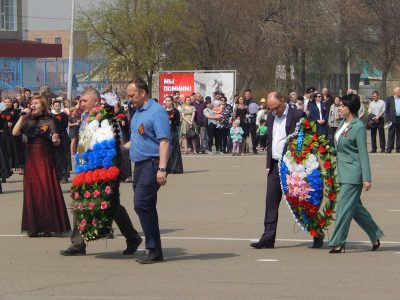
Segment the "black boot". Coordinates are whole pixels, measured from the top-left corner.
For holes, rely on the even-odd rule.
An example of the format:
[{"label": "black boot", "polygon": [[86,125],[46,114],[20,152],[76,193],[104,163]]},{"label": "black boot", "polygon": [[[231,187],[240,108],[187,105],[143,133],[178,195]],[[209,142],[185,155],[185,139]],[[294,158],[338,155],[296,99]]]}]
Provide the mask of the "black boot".
[{"label": "black boot", "polygon": [[323,236],[318,236],[313,238],[313,243],[312,248],[322,248],[323,246]]},{"label": "black boot", "polygon": [[142,242],[142,239],[138,233],[135,229],[124,206],[120,205],[117,210],[114,216],[114,220],[118,227],[121,233],[125,238],[127,242],[127,249],[123,253],[126,255],[135,253],[137,249]]}]

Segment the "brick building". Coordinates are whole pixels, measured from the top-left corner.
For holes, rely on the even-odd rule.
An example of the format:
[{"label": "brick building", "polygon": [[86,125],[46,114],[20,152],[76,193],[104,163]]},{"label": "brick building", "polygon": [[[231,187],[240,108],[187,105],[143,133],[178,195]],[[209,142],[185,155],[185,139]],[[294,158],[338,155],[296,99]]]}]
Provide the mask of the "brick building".
[{"label": "brick building", "polygon": [[[62,58],[69,58],[70,30],[55,30],[53,31],[31,31],[27,32],[27,40],[32,41],[38,43],[42,43],[55,44],[62,45]],[[87,58],[87,33],[82,31],[74,31],[74,46],[75,44],[74,53],[74,58]]]}]

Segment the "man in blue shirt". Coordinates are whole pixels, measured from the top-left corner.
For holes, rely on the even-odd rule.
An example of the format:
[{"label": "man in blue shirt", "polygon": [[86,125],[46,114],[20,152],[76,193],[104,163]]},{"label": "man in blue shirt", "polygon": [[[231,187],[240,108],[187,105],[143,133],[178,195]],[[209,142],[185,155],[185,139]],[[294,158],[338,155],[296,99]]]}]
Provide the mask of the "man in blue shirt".
[{"label": "man in blue shirt", "polygon": [[393,96],[387,98],[385,102],[386,102],[385,115],[386,122],[391,123],[388,132],[388,138],[386,152],[391,153],[394,148],[395,142],[396,140],[396,152],[400,154],[400,87],[395,87],[393,90]]},{"label": "man in blue shirt", "polygon": [[140,263],[145,264],[158,262],[163,260],[163,257],[156,204],[157,204],[157,193],[159,188],[167,183],[166,178],[166,168],[168,159],[170,130],[169,120],[166,110],[153,100],[149,98],[149,89],[146,83],[140,79],[135,79],[128,83],[127,90],[127,94],[136,108],[136,111],[131,122],[130,156],[131,160],[135,163],[133,181],[134,199],[134,208],[139,217],[146,240],[146,250],[143,257],[136,259]]}]

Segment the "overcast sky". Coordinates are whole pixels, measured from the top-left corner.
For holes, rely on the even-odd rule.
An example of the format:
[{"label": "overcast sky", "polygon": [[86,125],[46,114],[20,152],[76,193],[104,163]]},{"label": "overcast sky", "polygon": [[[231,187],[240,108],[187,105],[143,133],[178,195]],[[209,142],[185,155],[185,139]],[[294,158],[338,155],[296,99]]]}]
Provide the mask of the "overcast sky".
[{"label": "overcast sky", "polygon": [[[28,18],[28,30],[56,30],[69,29],[70,25],[71,12],[72,0],[28,0],[28,10],[27,14]],[[100,3],[102,0],[75,0],[77,5],[77,10],[79,7],[79,5],[84,7],[90,3]]]}]

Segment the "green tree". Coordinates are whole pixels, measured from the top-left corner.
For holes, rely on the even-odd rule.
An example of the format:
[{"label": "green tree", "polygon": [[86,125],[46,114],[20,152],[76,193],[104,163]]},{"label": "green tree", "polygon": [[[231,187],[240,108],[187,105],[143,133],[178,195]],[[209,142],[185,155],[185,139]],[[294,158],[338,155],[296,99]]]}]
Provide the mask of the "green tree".
[{"label": "green tree", "polygon": [[109,59],[108,74],[112,80],[128,80],[134,75],[147,79],[148,84],[152,87],[153,75],[164,67],[173,64],[179,68],[179,61],[183,66],[188,67],[191,50],[190,41],[197,31],[186,16],[187,4],[185,0],[105,0],[99,4],[92,4],[86,9],[80,11],[77,22],[77,28],[87,31],[89,39],[89,47],[91,54],[105,56]]}]

